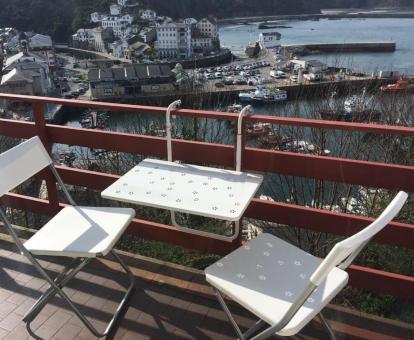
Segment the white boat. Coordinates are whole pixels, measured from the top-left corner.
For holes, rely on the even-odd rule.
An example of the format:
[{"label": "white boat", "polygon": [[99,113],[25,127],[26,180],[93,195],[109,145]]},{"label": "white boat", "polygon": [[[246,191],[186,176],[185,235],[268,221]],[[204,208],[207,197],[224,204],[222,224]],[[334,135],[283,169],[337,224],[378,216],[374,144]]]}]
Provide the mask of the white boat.
[{"label": "white boat", "polygon": [[360,95],[352,95],[347,98],[344,102],[344,108],[345,112],[350,113],[359,112],[363,112],[367,110],[373,110],[373,106],[375,106],[374,101],[374,96],[368,95],[366,94],[366,90],[364,87],[362,94]]},{"label": "white boat", "polygon": [[243,102],[256,103],[260,104],[261,103],[273,103],[285,101],[287,100],[287,91],[279,89],[272,90],[259,86],[257,86],[255,91],[245,92],[239,92],[239,100]]},{"label": "white boat", "polygon": [[327,120],[345,121],[356,122],[379,121],[381,113],[377,108],[377,105],[374,96],[366,94],[365,88],[361,94],[348,96],[343,103],[343,105],[337,105],[335,100],[336,92],[332,93],[327,104],[327,109],[320,111],[321,118]]},{"label": "white boat", "polygon": [[234,103],[234,104],[227,106],[226,111],[226,112],[233,113],[239,113],[243,108],[243,106],[239,104]]},{"label": "white boat", "polygon": [[263,123],[259,122],[247,127],[246,130],[247,136],[252,137],[258,137],[269,133],[270,131],[271,133],[271,124],[269,123]]},{"label": "white boat", "polygon": [[304,140],[295,140],[288,142],[281,146],[280,149],[284,151],[288,151],[293,152],[309,154],[316,154],[325,156],[330,155],[331,151],[327,149],[323,149],[316,145]]}]

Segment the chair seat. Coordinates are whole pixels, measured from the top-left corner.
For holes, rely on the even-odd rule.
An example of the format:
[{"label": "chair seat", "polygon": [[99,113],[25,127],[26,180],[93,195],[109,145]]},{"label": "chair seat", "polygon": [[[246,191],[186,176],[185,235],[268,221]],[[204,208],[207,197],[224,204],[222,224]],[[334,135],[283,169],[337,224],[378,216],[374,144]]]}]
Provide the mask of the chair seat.
[{"label": "chair seat", "polygon": [[[270,325],[276,325],[309,283],[310,277],[322,260],[309,254],[294,246],[270,234],[262,234],[206,269],[206,278],[208,282]],[[293,318],[278,334],[286,337],[297,333],[322,310],[325,305],[347,284],[349,274],[338,268],[334,268],[324,281],[314,292]]]},{"label": "chair seat", "polygon": [[71,206],[63,209],[26,242],[24,245],[32,254],[37,255],[63,256],[70,257],[89,257],[104,256],[110,251],[121,236],[135,215],[134,209],[124,208],[78,207]]}]

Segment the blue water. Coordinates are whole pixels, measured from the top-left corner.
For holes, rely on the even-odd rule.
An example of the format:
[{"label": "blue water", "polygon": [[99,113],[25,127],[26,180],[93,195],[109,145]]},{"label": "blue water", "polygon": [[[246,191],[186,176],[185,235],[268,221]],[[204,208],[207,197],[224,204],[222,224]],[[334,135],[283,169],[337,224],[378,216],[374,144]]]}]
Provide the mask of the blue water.
[{"label": "blue water", "polygon": [[[397,42],[397,51],[390,53],[354,53],[338,55],[322,55],[307,57],[314,59],[316,58],[327,63],[332,66],[345,67],[350,67],[358,71],[371,72],[381,70],[397,70],[405,74],[414,74],[414,19],[352,19],[330,20],[325,19],[318,21],[283,21],[281,25],[292,26],[292,28],[284,28],[272,29],[278,31],[283,35],[280,41],[281,45],[316,43],[366,42]],[[222,45],[229,48],[236,53],[242,53],[248,43],[256,41],[260,33],[267,30],[259,30],[256,24],[246,25],[237,25],[221,26],[220,31],[220,38]]]}]

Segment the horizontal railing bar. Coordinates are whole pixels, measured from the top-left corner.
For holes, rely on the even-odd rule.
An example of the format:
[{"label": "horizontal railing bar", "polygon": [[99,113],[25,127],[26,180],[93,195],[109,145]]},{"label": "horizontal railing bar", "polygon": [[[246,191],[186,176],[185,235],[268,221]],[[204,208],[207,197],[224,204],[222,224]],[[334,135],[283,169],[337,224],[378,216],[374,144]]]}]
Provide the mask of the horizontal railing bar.
[{"label": "horizontal railing bar", "polygon": [[414,277],[382,271],[375,269],[360,266],[352,265],[348,270],[350,278],[349,283],[353,287],[370,291],[381,294],[388,294],[403,299],[414,300]]},{"label": "horizontal railing bar", "polygon": [[368,161],[356,160],[333,157],[329,157],[296,153],[252,148],[246,148],[244,154],[244,167],[250,171],[262,171],[276,173],[291,176],[304,177],[356,185],[360,185],[377,188],[382,188],[392,190],[404,190],[410,192],[414,192],[414,167]]},{"label": "horizontal railing bar", "polygon": [[[134,218],[126,232],[127,234],[162,242],[204,252],[225,255],[235,249],[238,245],[236,240],[232,242],[224,240],[213,239],[207,236],[197,234],[193,234],[172,226]],[[21,210],[52,217],[57,213],[51,209],[49,201],[37,198],[11,193],[3,196],[0,200],[1,204],[14,209]],[[60,203],[59,208],[64,208],[67,204]]]},{"label": "horizontal railing bar", "polygon": [[[281,151],[267,150],[255,148],[246,148],[244,154],[244,169],[250,171],[270,172],[292,176],[303,177],[373,187],[414,192],[414,167],[348,159],[304,154]],[[48,135],[53,142],[72,145],[79,145],[96,148],[111,149],[116,151],[136,153],[156,157],[166,158],[166,146],[165,138],[94,130],[87,131],[80,129],[51,125],[47,125]],[[173,140],[174,158],[188,162],[195,162],[207,164],[217,164],[231,167],[234,166],[234,147],[230,145],[216,144],[184,140]]]},{"label": "horizontal railing bar", "polygon": [[[291,204],[254,199],[245,213],[245,217],[271,222],[289,225],[315,231],[345,236],[354,234],[362,229],[374,220],[373,218],[359,216],[300,206]],[[58,171],[66,183],[86,187],[90,189],[101,191],[105,189],[120,177],[119,176],[95,172],[87,170],[80,170],[61,166],[57,166]],[[375,240],[380,243],[414,249],[414,225],[406,224],[395,222],[391,222],[383,231],[376,236]]]},{"label": "horizontal railing bar", "polygon": [[[152,222],[134,219],[126,233],[138,236],[181,246],[190,249],[194,249],[224,255],[228,253],[234,249],[236,245],[226,241],[211,239],[197,235],[188,234],[174,227]],[[375,269],[352,265],[349,270],[350,276],[350,285],[356,288],[366,289],[373,292],[392,295],[404,299],[414,300],[414,278],[403,275],[391,273]],[[11,193],[2,197],[1,203],[13,209],[24,210],[48,216],[53,216],[54,212],[50,211],[49,201]],[[61,209],[66,205],[60,204]]]},{"label": "horizontal railing bar", "polygon": [[[165,114],[167,109],[168,108],[163,107],[139,105],[125,104],[105,102],[81,100],[75,100],[47,97],[6,94],[0,93],[0,100],[3,99],[13,101],[22,101],[32,103],[46,103],[58,105],[101,110],[108,110],[118,112],[131,112],[155,114]],[[181,109],[179,110],[172,110],[172,114],[183,116],[189,116],[201,118],[218,119],[222,119],[236,121],[239,115],[232,113],[220,112],[204,110]]]},{"label": "horizontal railing bar", "polygon": [[[279,202],[275,202],[257,199],[254,199],[246,211],[245,216],[250,218],[287,225],[304,229],[341,236],[348,236],[356,233],[375,220],[373,218],[313,208]],[[376,242],[393,246],[397,246],[414,249],[414,225],[392,221],[378,234],[373,238]]]},{"label": "horizontal railing bar", "polygon": [[0,135],[5,136],[19,138],[30,138],[36,134],[36,130],[34,122],[29,122],[18,120],[0,119]]},{"label": "horizontal railing bar", "polygon": [[[414,127],[409,127],[377,124],[373,124],[320,120],[304,118],[295,118],[264,115],[254,115],[247,118],[248,121],[257,122],[266,122],[279,125],[285,125],[306,127],[339,130],[348,130],[390,135],[414,136]],[[12,101],[24,101],[32,103],[39,102],[75,107],[99,109],[115,111],[125,111],[158,114],[165,114],[166,108],[162,107],[112,103],[94,101],[74,100],[46,97],[6,94],[0,93],[0,99],[4,99]],[[236,121],[238,117],[237,113],[220,112],[204,110],[180,109],[172,112],[177,115],[199,117],[199,118],[222,119]]]},{"label": "horizontal railing bar", "polygon": [[[252,148],[246,148],[244,154],[244,169],[251,171],[271,172],[291,176],[303,177],[373,187],[414,192],[414,180],[413,182],[414,167],[366,161],[321,156]],[[165,138],[95,130],[90,130],[54,125],[47,125],[46,130],[51,142],[124,152],[140,154],[156,157],[166,158]],[[216,164],[230,167],[234,166],[234,147],[230,145],[216,144],[184,140],[174,140],[173,145],[175,158],[183,161],[210,164]],[[36,132],[29,123],[16,123],[20,126],[25,126],[24,136]],[[5,124],[10,127],[9,120]]]},{"label": "horizontal railing bar", "polygon": [[[146,156],[159,157],[165,158],[167,156],[166,139],[161,137],[156,137],[124,133],[113,132],[98,130],[87,130],[63,126],[53,125],[47,125],[47,130],[48,136],[52,142],[71,145],[76,145],[99,149],[146,155]],[[234,147],[230,145],[208,143],[202,142],[173,139],[174,159],[190,162],[195,162],[207,164],[217,164],[227,166],[234,167]]]},{"label": "horizontal railing bar", "polygon": [[247,120],[253,122],[258,122],[269,123],[277,125],[282,125],[303,127],[336,130],[343,130],[365,132],[377,134],[388,135],[414,136],[414,127],[397,126],[393,125],[374,124],[347,122],[340,122],[336,121],[312,119],[275,116],[254,115],[248,117]]}]

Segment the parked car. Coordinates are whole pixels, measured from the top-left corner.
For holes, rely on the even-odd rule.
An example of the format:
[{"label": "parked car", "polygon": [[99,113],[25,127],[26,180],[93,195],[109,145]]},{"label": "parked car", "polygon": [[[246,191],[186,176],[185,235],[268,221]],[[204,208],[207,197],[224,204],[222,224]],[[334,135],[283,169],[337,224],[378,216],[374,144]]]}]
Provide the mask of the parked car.
[{"label": "parked car", "polygon": [[276,79],[282,79],[287,78],[287,74],[285,72],[278,70],[271,70],[270,72],[270,76]]},{"label": "parked car", "polygon": [[226,77],[224,80],[224,84],[227,85],[232,85],[234,82],[234,78],[232,77]]}]

